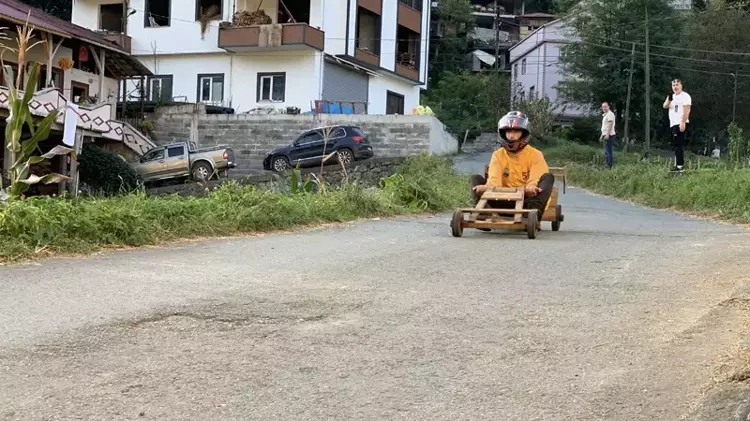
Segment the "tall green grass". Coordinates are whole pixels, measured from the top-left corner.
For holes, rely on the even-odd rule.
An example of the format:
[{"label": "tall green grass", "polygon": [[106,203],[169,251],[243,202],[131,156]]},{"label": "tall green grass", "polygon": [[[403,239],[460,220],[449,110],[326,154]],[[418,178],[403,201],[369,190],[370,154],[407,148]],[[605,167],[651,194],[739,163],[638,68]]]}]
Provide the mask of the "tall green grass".
[{"label": "tall green grass", "polygon": [[641,162],[639,153],[624,154],[616,151],[614,168],[610,170],[603,169],[604,156],[603,149],[567,142],[560,142],[543,151],[550,165],[568,165],[570,182],[583,188],[602,194],[631,201],[655,208],[671,209],[720,218],[728,221],[744,223],[750,222],[750,169],[728,169],[726,161],[692,155],[686,156],[686,172],[680,176],[670,175],[669,170],[674,161],[657,156],[646,162]]},{"label": "tall green grass", "polygon": [[298,226],[426,211],[439,211],[466,204],[469,198],[467,180],[453,172],[451,160],[423,155],[407,159],[383,189],[368,189],[349,184],[337,188],[329,187],[324,194],[300,194],[288,195],[260,190],[228,182],[205,197],[151,197],[139,192],[117,197],[96,197],[73,199],[38,197],[12,202],[0,208],[0,260],[13,260],[43,253],[87,253],[109,246],[139,246],[186,238],[218,236],[286,229]]}]

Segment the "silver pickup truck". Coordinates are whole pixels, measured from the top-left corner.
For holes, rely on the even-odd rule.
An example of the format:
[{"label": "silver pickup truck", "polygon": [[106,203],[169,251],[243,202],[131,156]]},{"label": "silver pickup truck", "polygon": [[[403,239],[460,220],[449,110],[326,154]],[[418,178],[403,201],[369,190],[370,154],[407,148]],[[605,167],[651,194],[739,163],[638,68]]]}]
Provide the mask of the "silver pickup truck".
[{"label": "silver pickup truck", "polygon": [[197,181],[208,180],[236,166],[233,149],[219,146],[210,148],[196,149],[192,142],[179,142],[154,148],[145,153],[140,160],[132,165],[135,170],[142,178],[144,182],[151,182],[169,179],[190,177]]}]

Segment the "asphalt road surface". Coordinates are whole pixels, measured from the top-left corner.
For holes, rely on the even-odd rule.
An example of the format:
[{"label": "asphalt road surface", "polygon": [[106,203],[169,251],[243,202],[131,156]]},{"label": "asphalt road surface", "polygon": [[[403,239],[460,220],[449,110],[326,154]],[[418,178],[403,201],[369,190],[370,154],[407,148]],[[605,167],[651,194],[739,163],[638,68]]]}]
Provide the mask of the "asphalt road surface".
[{"label": "asphalt road surface", "polygon": [[[560,232],[551,232],[547,222],[536,241],[517,233],[467,231],[462,238],[450,237],[449,215],[364,221],[293,233],[186,243],[169,247],[109,252],[86,258],[57,259],[0,268],[0,419],[7,420],[531,420],[628,420],[729,419],[725,414],[745,415],[737,396],[706,406],[715,389],[741,368],[746,347],[747,281],[750,234],[743,228],[633,206],[571,189],[561,198],[566,217]],[[481,169],[487,156],[458,163],[462,170]]]}]

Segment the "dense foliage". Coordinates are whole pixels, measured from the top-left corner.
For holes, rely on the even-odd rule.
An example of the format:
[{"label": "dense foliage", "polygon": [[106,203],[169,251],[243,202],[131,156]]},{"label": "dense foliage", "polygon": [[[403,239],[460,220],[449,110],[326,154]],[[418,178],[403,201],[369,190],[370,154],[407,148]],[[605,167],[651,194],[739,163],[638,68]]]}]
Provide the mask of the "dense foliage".
[{"label": "dense foliage", "polygon": [[81,183],[86,185],[90,193],[110,195],[131,192],[139,188],[140,184],[140,178],[133,168],[119,156],[113,153],[104,151],[98,147],[88,143],[83,149],[80,159],[80,179]]}]

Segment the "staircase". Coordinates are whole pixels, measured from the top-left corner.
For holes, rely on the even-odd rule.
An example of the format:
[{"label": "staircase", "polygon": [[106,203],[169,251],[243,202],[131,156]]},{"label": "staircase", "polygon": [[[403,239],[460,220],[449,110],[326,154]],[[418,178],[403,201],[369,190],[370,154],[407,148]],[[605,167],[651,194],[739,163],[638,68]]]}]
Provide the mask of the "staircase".
[{"label": "staircase", "polygon": [[146,152],[156,146],[154,143],[138,130],[128,123],[124,122],[117,122],[122,124],[122,132],[123,134],[122,139],[123,143],[136,153],[138,156],[142,156]]}]

